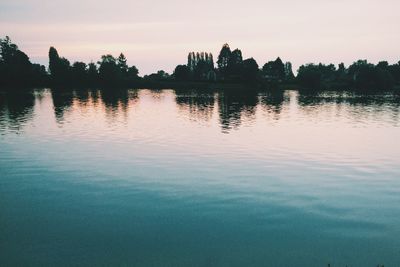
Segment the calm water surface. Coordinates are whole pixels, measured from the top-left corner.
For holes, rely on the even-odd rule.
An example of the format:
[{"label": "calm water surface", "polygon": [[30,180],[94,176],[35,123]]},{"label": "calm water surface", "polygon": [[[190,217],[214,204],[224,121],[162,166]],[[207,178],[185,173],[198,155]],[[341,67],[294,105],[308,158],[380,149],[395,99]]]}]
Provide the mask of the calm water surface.
[{"label": "calm water surface", "polygon": [[306,95],[291,90],[280,93],[251,93],[244,95],[236,93],[164,90],[78,91],[61,91],[44,89],[21,93],[0,92],[0,266],[308,266],[375,266],[380,263],[386,266],[400,266],[400,97],[386,94],[365,96],[348,93],[333,93]]}]

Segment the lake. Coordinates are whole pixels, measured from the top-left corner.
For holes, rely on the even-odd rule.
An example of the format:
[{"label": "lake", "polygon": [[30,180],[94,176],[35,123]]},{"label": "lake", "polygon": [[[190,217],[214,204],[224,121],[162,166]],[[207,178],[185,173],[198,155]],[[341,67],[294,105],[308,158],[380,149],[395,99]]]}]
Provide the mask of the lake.
[{"label": "lake", "polygon": [[292,90],[281,92],[240,92],[188,90],[62,90],[39,89],[28,91],[1,91],[0,97],[0,266],[279,266],[361,266],[400,266],[400,96],[385,93],[364,95],[349,92],[303,93]]}]

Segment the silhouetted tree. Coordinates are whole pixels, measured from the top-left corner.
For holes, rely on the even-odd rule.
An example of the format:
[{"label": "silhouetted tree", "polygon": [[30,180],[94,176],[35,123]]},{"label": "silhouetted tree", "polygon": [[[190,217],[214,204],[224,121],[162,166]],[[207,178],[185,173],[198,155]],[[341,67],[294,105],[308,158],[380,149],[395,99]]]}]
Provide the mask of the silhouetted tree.
[{"label": "silhouetted tree", "polygon": [[367,90],[382,90],[392,89],[394,85],[394,79],[389,71],[387,62],[382,62],[376,66],[367,62],[366,60],[360,60],[350,65],[348,72],[352,80],[352,84],[355,88]]},{"label": "silhouetted tree", "polygon": [[349,74],[348,76],[348,71],[345,66],[344,63],[340,63],[336,72],[335,82],[337,87],[340,88],[344,87],[348,87],[350,83]]},{"label": "silhouetted tree", "polygon": [[96,64],[92,62],[88,64],[87,76],[88,82],[91,85],[95,85],[97,83],[98,79],[98,69]]},{"label": "silhouetted tree", "polygon": [[178,65],[175,69],[173,74],[175,79],[179,81],[188,81],[191,77],[191,71],[189,67],[185,65]]},{"label": "silhouetted tree", "polygon": [[346,68],[344,64],[345,63],[340,63],[338,66],[337,74],[338,73],[340,75],[345,75],[346,73]]},{"label": "silhouetted tree", "polygon": [[82,85],[87,84],[88,75],[87,70],[87,66],[85,63],[81,62],[75,62],[72,66],[71,71],[74,82],[82,84]]},{"label": "silhouetted tree", "polygon": [[6,36],[4,39],[0,39],[0,48],[1,62],[6,63],[10,62],[18,50],[18,46],[17,45],[12,43],[10,38],[8,37],[10,36]]},{"label": "silhouetted tree", "polygon": [[71,70],[70,63],[67,59],[60,57],[57,51],[54,47],[50,47],[49,52],[49,68],[51,76],[52,79],[55,84],[66,84],[71,83]]},{"label": "silhouetted tree", "polygon": [[396,64],[392,64],[394,65],[389,66],[389,71],[391,74],[396,83],[400,84],[400,61]]},{"label": "silhouetted tree", "polygon": [[191,72],[192,71],[193,71],[197,63],[196,64],[196,60],[195,53],[194,52],[190,52],[188,55],[188,61],[187,65]]},{"label": "silhouetted tree", "polygon": [[233,50],[229,58],[226,73],[226,75],[229,80],[233,80],[237,81],[240,80],[240,77],[243,70],[243,59],[241,50],[237,49]]},{"label": "silhouetted tree", "polygon": [[228,66],[230,65],[232,66],[240,64],[243,62],[243,59],[241,50],[237,49],[233,50],[229,58],[228,62]]},{"label": "silhouetted tree", "polygon": [[123,53],[121,53],[117,59],[117,64],[123,77],[125,77],[128,72],[128,69],[127,60]]},{"label": "silhouetted tree", "polygon": [[190,75],[186,75],[180,76],[180,74],[178,74],[179,79],[185,76],[186,76],[186,79],[201,80],[207,80],[210,72],[214,70],[214,66],[213,57],[211,53],[203,52],[190,52],[188,55],[188,61],[187,66],[190,72]]},{"label": "silhouetted tree", "polygon": [[252,82],[256,81],[259,73],[259,67],[257,63],[253,58],[251,58],[244,60],[243,63],[242,77],[243,81],[248,82]]},{"label": "silhouetted tree", "polygon": [[217,63],[219,71],[224,75],[228,66],[228,63],[230,59],[231,55],[231,50],[228,44],[224,44],[222,48],[218,57]]},{"label": "silhouetted tree", "polygon": [[30,85],[30,86],[35,85],[42,83],[47,76],[44,66],[37,64],[32,64],[30,61],[28,56],[23,52],[19,50],[17,45],[12,43],[10,38],[7,35],[4,39],[0,39],[0,85],[9,85],[13,86]]},{"label": "silhouetted tree", "polygon": [[101,56],[101,61],[98,62],[99,66],[99,78],[101,83],[107,86],[116,86],[119,84],[121,76],[120,73],[120,69],[118,65],[117,64],[117,60],[111,55],[109,54]]},{"label": "silhouetted tree", "polygon": [[207,78],[207,74],[211,69],[209,64],[204,60],[200,60],[197,64],[193,72],[193,78],[196,80],[204,80]]},{"label": "silhouetted tree", "polygon": [[30,85],[46,85],[47,82],[49,77],[48,73],[45,66],[40,64],[33,64],[31,65],[32,73],[32,79],[33,83]]},{"label": "silhouetted tree", "polygon": [[136,66],[132,66],[128,68],[128,77],[132,79],[133,78],[137,78],[139,73],[139,71]]},{"label": "silhouetted tree", "polygon": [[280,58],[278,57],[275,61],[271,61],[266,63],[263,67],[262,69],[264,76],[267,80],[274,81],[281,81],[285,80],[286,76],[285,70],[285,66]]},{"label": "silhouetted tree", "polygon": [[389,63],[386,61],[380,61],[376,66],[376,67],[381,69],[384,70],[388,70],[389,68]]},{"label": "silhouetted tree", "polygon": [[318,66],[314,64],[310,64],[306,65],[301,65],[298,71],[297,80],[300,85],[311,88],[311,89],[320,88],[322,83],[322,75],[318,68]]},{"label": "silhouetted tree", "polygon": [[295,77],[293,73],[292,66],[291,62],[286,62],[285,65],[285,80],[288,81],[292,81]]},{"label": "silhouetted tree", "polygon": [[298,83],[303,86],[310,89],[318,89],[324,87],[328,87],[336,81],[337,74],[335,66],[333,64],[325,65],[321,63],[317,65],[313,64],[309,64],[300,66],[298,73],[297,78]]},{"label": "silhouetted tree", "polygon": [[156,72],[158,73],[153,73],[149,75],[146,75],[144,78],[148,80],[159,81],[164,81],[169,79],[170,77],[170,75],[166,72],[164,70],[160,70]]}]

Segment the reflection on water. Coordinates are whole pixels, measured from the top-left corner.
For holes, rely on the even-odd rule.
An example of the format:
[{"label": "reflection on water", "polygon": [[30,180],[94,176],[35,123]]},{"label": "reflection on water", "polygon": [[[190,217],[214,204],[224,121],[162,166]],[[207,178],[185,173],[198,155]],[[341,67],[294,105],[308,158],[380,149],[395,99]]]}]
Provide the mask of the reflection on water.
[{"label": "reflection on water", "polygon": [[175,90],[176,99],[176,103],[179,109],[184,115],[187,114],[189,118],[196,120],[203,120],[207,121],[211,120],[213,113],[214,109],[215,97],[216,92],[198,91],[194,90],[190,91],[184,90]]},{"label": "reflection on water", "polygon": [[32,92],[21,93],[17,92],[12,92],[10,93],[4,93],[0,94],[0,129],[9,129],[18,132],[33,116],[33,109],[35,101],[35,98]]},{"label": "reflection on water", "polygon": [[258,105],[258,98],[256,92],[249,92],[248,94],[231,92],[222,92],[218,95],[219,115],[219,119],[221,127],[223,130],[223,132],[229,132],[230,129],[237,129],[240,125],[242,120],[250,120],[254,119],[257,103]]},{"label": "reflection on water", "polygon": [[258,266],[344,266],[375,266],[380,263],[396,267],[400,261],[400,168],[400,144],[397,140],[400,133],[400,97],[392,94],[361,95],[349,92],[306,94],[295,91],[242,92],[195,90],[41,90],[0,92],[0,232],[1,266]]},{"label": "reflection on water", "polygon": [[74,98],[73,91],[68,90],[62,91],[56,90],[51,91],[51,92],[54,108],[55,117],[57,121],[58,122],[62,122],[64,118],[64,113],[68,111],[72,105],[73,103]]},{"label": "reflection on water", "polygon": [[279,117],[283,107],[283,102],[289,103],[290,101],[290,94],[286,94],[286,99],[284,92],[278,91],[276,92],[269,92],[262,94],[261,93],[260,99],[261,105],[262,103],[262,108],[266,110],[268,113],[272,115],[275,120],[279,120]]},{"label": "reflection on water", "polygon": [[229,92],[225,91],[187,90],[106,90],[102,91],[96,90],[47,90],[42,92],[37,91],[1,92],[0,105],[0,112],[2,129],[8,128],[17,132],[33,118],[35,101],[40,102],[43,97],[52,101],[55,118],[57,122],[63,122],[65,114],[76,112],[85,109],[104,107],[105,113],[110,117],[116,117],[122,113],[126,114],[136,105],[140,105],[140,96],[150,96],[153,101],[162,101],[163,97],[169,98],[174,97],[177,108],[183,117],[197,121],[210,121],[217,111],[220,130],[224,133],[239,129],[242,122],[250,123],[256,119],[256,113],[258,108],[264,111],[262,119],[280,120],[283,111],[283,116],[288,117],[291,109],[301,113],[297,116],[310,116],[310,118],[322,113],[326,116],[326,111],[330,114],[327,119],[331,120],[333,115],[337,117],[347,116],[355,122],[359,122],[370,117],[377,121],[398,125],[399,118],[400,96],[390,94],[378,95],[362,95],[349,92],[305,93],[300,94],[295,91],[256,92],[252,91],[246,93],[238,91]]}]

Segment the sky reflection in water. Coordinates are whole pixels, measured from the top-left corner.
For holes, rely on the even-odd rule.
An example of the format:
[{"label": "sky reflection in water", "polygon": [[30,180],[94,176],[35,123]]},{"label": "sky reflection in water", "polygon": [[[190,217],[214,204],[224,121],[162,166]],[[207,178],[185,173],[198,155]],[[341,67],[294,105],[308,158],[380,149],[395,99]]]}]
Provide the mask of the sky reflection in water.
[{"label": "sky reflection in water", "polygon": [[347,93],[301,94],[295,91],[241,94],[232,92],[172,90],[123,90],[112,92],[91,90],[75,91],[55,91],[44,89],[21,93],[2,92],[0,96],[0,209],[0,247],[6,256],[0,260],[3,265],[56,266],[85,265],[191,266],[323,266],[329,263],[342,266],[375,266],[379,263],[395,267],[400,261],[400,188],[399,97],[394,95],[358,95]]}]

